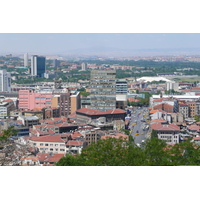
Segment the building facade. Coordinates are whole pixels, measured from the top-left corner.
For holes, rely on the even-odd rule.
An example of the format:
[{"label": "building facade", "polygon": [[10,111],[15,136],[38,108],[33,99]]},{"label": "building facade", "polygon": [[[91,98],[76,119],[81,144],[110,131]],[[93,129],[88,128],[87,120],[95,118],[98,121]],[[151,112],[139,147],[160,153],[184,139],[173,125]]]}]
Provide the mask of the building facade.
[{"label": "building facade", "polygon": [[28,53],[25,53],[24,56],[24,67],[28,67],[29,66],[28,63]]},{"label": "building facade", "polygon": [[116,94],[123,94],[127,95],[128,89],[127,81],[125,80],[117,80],[116,83]]},{"label": "building facade", "polygon": [[10,72],[8,72],[5,70],[0,70],[0,92],[11,92],[11,76]]},{"label": "building facade", "polygon": [[33,55],[31,59],[31,75],[34,76],[40,77],[44,77],[44,75],[46,71],[45,57],[37,56],[38,55]]},{"label": "building facade", "polygon": [[90,83],[91,89],[91,96],[90,94],[91,102],[91,109],[97,109],[95,110],[105,111],[113,109],[117,108],[116,107],[116,71],[114,70],[95,70],[91,71]]}]

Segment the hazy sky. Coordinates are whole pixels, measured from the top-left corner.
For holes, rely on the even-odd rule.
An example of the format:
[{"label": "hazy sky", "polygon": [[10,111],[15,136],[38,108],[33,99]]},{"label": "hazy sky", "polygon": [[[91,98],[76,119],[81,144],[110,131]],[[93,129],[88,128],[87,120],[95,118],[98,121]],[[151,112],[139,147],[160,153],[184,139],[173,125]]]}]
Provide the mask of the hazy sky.
[{"label": "hazy sky", "polygon": [[63,53],[75,50],[80,50],[88,49],[96,51],[96,50],[101,49],[107,50],[108,49],[126,50],[133,49],[154,49],[160,48],[164,49],[173,48],[200,48],[200,34],[196,33],[170,33],[140,33],[142,34],[136,33],[96,33],[23,33],[25,34],[17,33],[0,33],[0,53],[22,53],[26,52],[30,53],[34,52],[53,53]]}]

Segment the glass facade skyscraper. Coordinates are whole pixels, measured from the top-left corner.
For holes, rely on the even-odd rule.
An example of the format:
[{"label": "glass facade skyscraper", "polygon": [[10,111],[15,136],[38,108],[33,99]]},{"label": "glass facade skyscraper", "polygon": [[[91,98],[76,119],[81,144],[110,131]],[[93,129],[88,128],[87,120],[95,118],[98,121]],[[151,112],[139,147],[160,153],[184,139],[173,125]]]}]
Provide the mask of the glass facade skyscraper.
[{"label": "glass facade skyscraper", "polygon": [[116,107],[116,71],[114,70],[94,70],[92,71],[91,72],[90,82],[91,90],[91,96],[90,94],[91,102],[91,109],[105,111],[117,108]]},{"label": "glass facade skyscraper", "polygon": [[40,77],[44,77],[44,75],[46,71],[46,66],[45,61],[46,61],[45,57],[37,56],[38,55],[33,55],[31,59],[31,75],[34,76]]}]

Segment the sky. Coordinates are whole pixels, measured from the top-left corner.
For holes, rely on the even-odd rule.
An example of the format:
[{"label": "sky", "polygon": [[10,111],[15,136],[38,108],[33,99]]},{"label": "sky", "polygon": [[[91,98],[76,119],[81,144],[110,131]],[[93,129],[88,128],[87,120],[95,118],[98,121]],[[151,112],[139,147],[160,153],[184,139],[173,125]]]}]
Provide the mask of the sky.
[{"label": "sky", "polygon": [[0,53],[26,53],[24,52],[33,53],[54,54],[77,53],[101,53],[102,51],[107,52],[112,52],[123,51],[127,52],[132,50],[161,49],[181,49],[200,48],[200,33],[0,33]]}]

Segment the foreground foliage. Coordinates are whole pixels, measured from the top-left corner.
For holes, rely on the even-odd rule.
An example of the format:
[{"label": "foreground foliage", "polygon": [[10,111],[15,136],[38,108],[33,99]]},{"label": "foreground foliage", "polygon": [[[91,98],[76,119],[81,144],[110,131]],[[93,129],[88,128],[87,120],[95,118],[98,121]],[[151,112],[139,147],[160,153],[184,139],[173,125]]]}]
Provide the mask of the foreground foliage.
[{"label": "foreground foliage", "polygon": [[166,166],[189,165],[200,165],[200,153],[199,146],[195,146],[190,140],[183,142],[179,144],[172,145],[168,145],[163,141],[155,137],[147,140],[145,145],[140,148],[132,142],[128,142],[121,139],[110,138],[106,140],[99,140],[96,144],[92,144],[83,150],[81,155],[74,156],[69,154],[62,158],[56,165],[59,166]]}]

